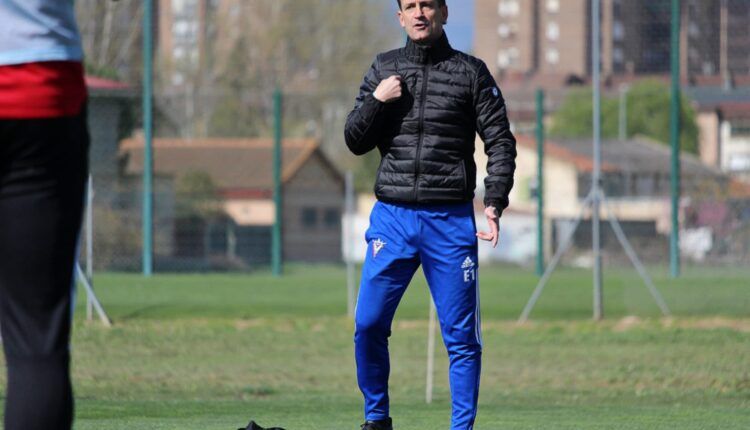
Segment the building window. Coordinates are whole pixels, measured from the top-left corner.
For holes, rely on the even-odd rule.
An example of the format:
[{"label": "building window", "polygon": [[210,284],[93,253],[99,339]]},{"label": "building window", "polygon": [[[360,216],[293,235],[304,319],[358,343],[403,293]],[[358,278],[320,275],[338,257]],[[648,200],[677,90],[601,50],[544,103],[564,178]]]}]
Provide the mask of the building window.
[{"label": "building window", "polygon": [[324,219],[324,224],[327,228],[331,229],[338,228],[340,225],[341,219],[341,215],[338,209],[334,208],[329,208],[325,210]]},{"label": "building window", "polygon": [[318,222],[317,209],[310,207],[302,208],[301,215],[301,222],[304,227],[315,227]]},{"label": "building window", "polygon": [[625,36],[625,29],[623,23],[620,21],[615,21],[613,25],[613,39],[616,41],[620,41],[624,40]]},{"label": "building window", "polygon": [[547,0],[546,4],[547,10],[547,11],[551,13],[555,13],[559,12],[560,4],[559,0]]},{"label": "building window", "polygon": [[178,47],[173,50],[173,57],[176,59],[180,60],[184,58],[186,54],[185,49],[182,47]]},{"label": "building window", "polygon": [[503,68],[501,69],[507,68],[510,64],[510,59],[507,51],[505,50],[501,50],[498,52],[497,63],[498,67]]},{"label": "building window", "polygon": [[519,14],[520,9],[518,0],[500,0],[498,7],[498,11],[499,15],[504,17],[511,16],[515,16]]},{"label": "building window", "polygon": [[546,56],[545,54],[546,59],[549,64],[557,64],[559,61],[559,52],[556,48],[551,48],[546,51]]},{"label": "building window", "polygon": [[713,62],[709,61],[704,61],[702,64],[702,71],[704,75],[711,75],[715,74],[716,67],[715,66]]},{"label": "building window", "polygon": [[627,187],[626,185],[627,181],[623,174],[616,173],[603,174],[603,185],[606,195],[610,197],[617,198],[627,197]]},{"label": "building window", "polygon": [[634,187],[631,183],[631,188],[635,188],[632,195],[641,196],[653,196],[657,194],[655,178],[651,175],[646,173],[634,173],[630,181],[635,183]]},{"label": "building window", "polygon": [[750,154],[731,154],[729,157],[728,170],[733,171],[750,171]]},{"label": "building window", "polygon": [[186,12],[188,5],[186,0],[172,0],[172,9],[175,14],[180,14]]},{"label": "building window", "polygon": [[688,26],[688,33],[690,37],[695,38],[699,38],[701,35],[700,26],[699,28],[698,24],[693,21],[691,21]]},{"label": "building window", "polygon": [[624,62],[624,53],[622,48],[620,47],[615,47],[613,50],[613,59],[615,63],[620,63],[620,64]]},{"label": "building window", "polygon": [[548,39],[554,41],[558,40],[559,38],[560,32],[559,25],[555,22],[549,22],[547,25],[547,29],[546,34]]},{"label": "building window", "polygon": [[511,22],[509,23],[503,23],[498,26],[498,34],[501,38],[506,39],[515,37],[518,31],[516,23]]},{"label": "building window", "polygon": [[739,121],[731,124],[731,133],[732,137],[750,137],[750,121],[745,122],[743,121]]},{"label": "building window", "polygon": [[498,67],[505,68],[516,65],[518,64],[520,53],[517,47],[511,47],[504,50],[500,50],[498,53]]},{"label": "building window", "polygon": [[510,25],[506,24],[500,24],[498,27],[498,35],[502,38],[506,38],[510,37],[511,33]]},{"label": "building window", "polygon": [[191,26],[189,22],[181,20],[175,23],[173,27],[173,32],[175,36],[180,37],[180,36],[184,37],[188,36],[191,30]]},{"label": "building window", "polygon": [[172,75],[172,84],[176,86],[180,86],[181,85],[185,82],[185,78],[183,74],[182,74],[178,72]]}]

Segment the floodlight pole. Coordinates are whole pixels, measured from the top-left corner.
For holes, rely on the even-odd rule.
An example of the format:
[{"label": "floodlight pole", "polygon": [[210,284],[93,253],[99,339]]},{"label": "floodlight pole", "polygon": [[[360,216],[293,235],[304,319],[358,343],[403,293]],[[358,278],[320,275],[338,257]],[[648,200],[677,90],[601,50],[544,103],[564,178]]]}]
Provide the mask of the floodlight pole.
[{"label": "floodlight pole", "polygon": [[544,163],[544,127],[543,123],[544,107],[544,93],[542,89],[538,89],[536,93],[536,130],[537,152],[537,245],[536,272],[537,276],[542,276],[544,272],[544,173],[543,175]]},{"label": "floodlight pole", "polygon": [[592,230],[593,270],[594,297],[593,304],[593,317],[596,321],[603,319],[603,296],[601,259],[600,210],[601,156],[601,118],[600,55],[601,48],[600,39],[600,6],[601,0],[592,0],[592,65],[593,87],[593,137],[594,167],[592,177],[592,185],[594,189],[592,204]]},{"label": "floodlight pole", "polygon": [[565,236],[523,310],[517,322],[522,324],[527,321],[530,314],[552,274],[561,260],[562,256],[572,244],[574,235],[585,216],[587,210],[592,210],[592,241],[594,260],[593,270],[594,284],[594,320],[600,320],[604,317],[603,304],[600,231],[600,209],[603,203],[606,210],[609,222],[618,240],[665,317],[670,315],[670,311],[633,249],[609,204],[601,184],[601,163],[600,64],[600,0],[592,0],[592,62],[593,92],[593,138],[594,168],[592,174],[592,180],[591,189],[582,203],[580,213]]}]

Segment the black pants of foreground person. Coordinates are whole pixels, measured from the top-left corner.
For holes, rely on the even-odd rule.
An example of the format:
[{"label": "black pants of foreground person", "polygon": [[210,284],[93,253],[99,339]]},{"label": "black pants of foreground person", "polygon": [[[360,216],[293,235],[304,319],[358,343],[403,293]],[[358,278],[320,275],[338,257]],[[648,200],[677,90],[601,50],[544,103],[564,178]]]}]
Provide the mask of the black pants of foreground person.
[{"label": "black pants of foreground person", "polygon": [[88,166],[89,140],[85,110],[78,116],[49,119],[0,120],[0,325],[7,366],[7,384],[4,423],[6,430],[66,430],[71,428],[73,417],[73,400],[69,369],[70,358],[69,343],[71,320],[71,297],[77,239],[80,228]]}]

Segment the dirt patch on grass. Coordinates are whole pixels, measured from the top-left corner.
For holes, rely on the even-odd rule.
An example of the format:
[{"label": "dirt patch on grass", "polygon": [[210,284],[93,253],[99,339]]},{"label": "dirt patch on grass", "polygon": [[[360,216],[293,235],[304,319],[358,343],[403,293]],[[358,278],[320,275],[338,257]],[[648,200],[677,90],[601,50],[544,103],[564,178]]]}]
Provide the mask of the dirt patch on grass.
[{"label": "dirt patch on grass", "polygon": [[617,321],[612,328],[614,332],[622,332],[637,328],[652,326],[656,323],[661,327],[666,329],[677,328],[697,330],[707,330],[726,329],[746,333],[750,332],[750,319],[740,318],[715,317],[694,319],[692,318],[685,319],[681,318],[667,317],[656,320],[642,319],[636,316],[626,316]]},{"label": "dirt patch on grass", "polygon": [[396,329],[410,329],[423,328],[426,330],[428,327],[428,320],[399,320],[395,322]]},{"label": "dirt patch on grass", "polygon": [[714,318],[691,319],[682,319],[666,318],[661,320],[663,327],[675,327],[691,329],[703,329],[707,330],[718,329],[728,329],[746,333],[750,332],[750,319],[736,319],[721,317],[712,317]]},{"label": "dirt patch on grass", "polygon": [[[617,320],[606,320],[599,323],[587,320],[563,321],[530,321],[520,325],[516,321],[500,320],[486,320],[481,323],[484,331],[493,330],[505,332],[513,332],[522,330],[559,329],[565,331],[571,330],[575,331],[580,329],[611,330],[615,332],[624,332],[635,329],[644,328],[661,328],[668,329],[677,328],[697,330],[706,330],[727,329],[750,334],[750,318],[729,318],[723,317],[697,318],[676,318],[672,317],[657,319],[641,318],[630,314]],[[427,329],[427,320],[399,320],[394,323],[395,329]]]},{"label": "dirt patch on grass", "polygon": [[[727,329],[744,333],[750,333],[750,318],[709,317],[705,318],[644,318],[632,315],[616,319],[607,319],[601,322],[595,322],[591,320],[561,320],[547,321],[532,320],[520,325],[515,320],[482,320],[483,331],[496,331],[510,333],[522,331],[557,330],[564,332],[574,332],[582,330],[625,332],[636,329],[675,329],[708,330]],[[135,325],[139,329],[160,332],[169,332],[187,328],[191,329],[209,327],[216,324],[220,326],[227,325],[238,331],[243,331],[265,327],[281,332],[301,331],[322,332],[343,327],[349,329],[351,322],[340,318],[261,318],[231,319],[214,321],[206,318],[195,318],[187,320],[178,320],[173,322],[157,321],[150,321]],[[427,330],[428,324],[427,319],[397,319],[393,325],[395,330]],[[85,326],[87,330],[100,327],[97,325]],[[117,327],[122,329],[131,324],[123,324]]]},{"label": "dirt patch on grass", "polygon": [[262,319],[257,318],[255,319],[246,319],[238,320],[234,321],[234,326],[236,330],[241,331],[257,327],[262,326],[268,323]]},{"label": "dirt patch on grass", "polygon": [[613,331],[617,332],[621,332],[626,331],[634,327],[636,327],[642,324],[641,319],[636,316],[626,316],[618,321],[613,327]]}]

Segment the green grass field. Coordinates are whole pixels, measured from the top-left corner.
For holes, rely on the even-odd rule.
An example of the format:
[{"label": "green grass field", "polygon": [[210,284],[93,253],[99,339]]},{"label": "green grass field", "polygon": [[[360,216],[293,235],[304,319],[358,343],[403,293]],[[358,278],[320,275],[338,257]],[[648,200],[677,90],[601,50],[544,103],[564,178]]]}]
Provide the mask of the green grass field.
[{"label": "green grass field", "polygon": [[[83,306],[79,302],[73,341],[73,371],[77,402],[76,429],[236,429],[252,418],[266,426],[277,425],[293,430],[353,430],[362,422],[361,399],[355,380],[351,321],[346,316],[344,268],[293,266],[281,280],[264,273],[248,275],[159,275],[147,280],[137,275],[99,275],[95,279],[98,295],[116,324],[110,329],[83,321]],[[664,320],[637,276],[629,270],[608,270],[605,279],[606,322],[591,322],[591,277],[588,271],[563,270],[556,273],[526,326],[514,324],[538,279],[520,268],[484,268],[481,275],[482,304],[485,350],[478,430],[528,429],[750,429],[750,269],[689,271],[678,281],[669,280],[664,269],[652,272],[675,316]],[[397,430],[448,428],[450,413],[446,353],[439,347],[434,403],[424,404],[424,389],[428,300],[424,279],[419,275],[408,291],[396,317],[391,345],[392,364],[391,387],[392,413]]]}]

